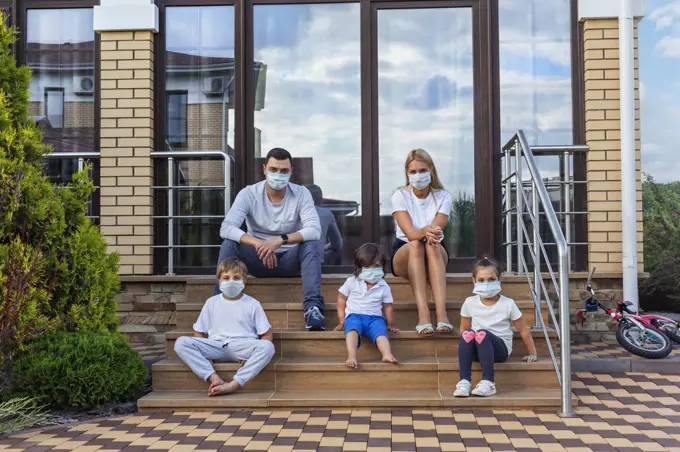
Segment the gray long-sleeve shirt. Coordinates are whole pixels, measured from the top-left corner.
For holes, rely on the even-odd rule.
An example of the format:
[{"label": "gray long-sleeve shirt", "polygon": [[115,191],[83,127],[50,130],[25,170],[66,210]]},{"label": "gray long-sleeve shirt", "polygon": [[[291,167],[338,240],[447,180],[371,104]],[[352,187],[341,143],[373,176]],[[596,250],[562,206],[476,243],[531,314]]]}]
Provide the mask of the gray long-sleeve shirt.
[{"label": "gray long-sleeve shirt", "polygon": [[[239,229],[245,220],[248,232],[251,236],[264,240],[299,231],[305,241],[319,240],[321,236],[321,230],[320,221],[311,195],[308,189],[299,185],[289,183],[282,203],[274,204],[270,201],[266,193],[265,181],[246,187],[240,191],[221,225],[220,236],[238,243],[245,232]],[[286,245],[278,249],[282,252],[296,245]]]}]

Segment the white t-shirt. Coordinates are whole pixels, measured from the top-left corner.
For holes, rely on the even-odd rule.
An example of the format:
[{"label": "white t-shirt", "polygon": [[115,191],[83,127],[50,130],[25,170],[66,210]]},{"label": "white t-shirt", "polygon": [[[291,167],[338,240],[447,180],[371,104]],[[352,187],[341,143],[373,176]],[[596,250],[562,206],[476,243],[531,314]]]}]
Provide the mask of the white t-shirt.
[{"label": "white t-shirt", "polygon": [[233,340],[250,339],[257,339],[269,330],[271,326],[261,305],[256,299],[244,294],[237,300],[227,300],[219,293],[206,301],[196,322],[192,328],[197,332],[207,334],[210,339],[227,343]]},{"label": "white t-shirt", "polygon": [[383,316],[382,310],[383,304],[393,303],[393,299],[389,285],[382,279],[372,287],[368,289],[366,282],[354,276],[348,278],[339,291],[343,295],[347,298],[346,313],[346,317],[352,314],[360,314],[376,316]]},{"label": "white t-shirt", "polygon": [[511,328],[511,322],[518,320],[522,315],[514,300],[501,295],[498,301],[492,306],[488,306],[484,305],[479,296],[475,295],[467,298],[461,309],[461,316],[471,318],[472,322],[471,326],[473,330],[478,331],[484,328],[505,342],[509,356],[512,351],[513,332]]},{"label": "white t-shirt", "polygon": [[[413,224],[414,228],[418,230],[432,223],[439,212],[450,217],[453,203],[452,195],[447,190],[438,190],[432,191],[428,197],[424,199],[417,198],[410,188],[398,188],[392,196],[392,212],[402,211],[406,211],[409,215]],[[407,238],[395,220],[396,238],[408,242]]]}]

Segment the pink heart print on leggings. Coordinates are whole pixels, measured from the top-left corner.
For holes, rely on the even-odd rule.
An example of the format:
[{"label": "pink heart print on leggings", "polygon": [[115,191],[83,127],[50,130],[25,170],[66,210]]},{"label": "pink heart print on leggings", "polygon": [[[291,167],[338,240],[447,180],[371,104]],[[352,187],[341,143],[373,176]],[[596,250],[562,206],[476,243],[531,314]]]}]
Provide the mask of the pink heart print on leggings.
[{"label": "pink heart print on leggings", "polygon": [[467,330],[462,333],[462,337],[466,343],[470,343],[475,337],[475,332],[473,331]]},{"label": "pink heart print on leggings", "polygon": [[478,344],[482,344],[480,343],[485,339],[486,335],[486,332],[484,331],[480,331],[475,333],[475,339]]}]

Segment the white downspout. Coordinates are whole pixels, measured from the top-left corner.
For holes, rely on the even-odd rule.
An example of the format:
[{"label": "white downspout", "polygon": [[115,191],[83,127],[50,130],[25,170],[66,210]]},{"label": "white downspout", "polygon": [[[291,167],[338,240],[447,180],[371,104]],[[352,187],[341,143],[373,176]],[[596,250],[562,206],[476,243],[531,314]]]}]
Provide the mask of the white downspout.
[{"label": "white downspout", "polygon": [[635,311],[639,308],[638,291],[637,232],[636,209],[636,159],[635,112],[634,95],[635,91],[634,66],[634,21],[632,0],[620,0],[621,6],[619,17],[619,39],[621,143],[622,235],[623,259],[623,295],[624,299],[633,303]]}]

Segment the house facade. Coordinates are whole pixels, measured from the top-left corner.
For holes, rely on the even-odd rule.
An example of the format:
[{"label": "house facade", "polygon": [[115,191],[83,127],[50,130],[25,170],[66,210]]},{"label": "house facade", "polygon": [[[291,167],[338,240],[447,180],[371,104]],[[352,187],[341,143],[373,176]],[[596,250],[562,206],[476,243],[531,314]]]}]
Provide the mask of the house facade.
[{"label": "house facade", "polygon": [[[15,50],[18,61],[34,70],[29,107],[54,154],[46,160],[46,170],[55,182],[66,181],[85,162],[90,163],[97,188],[91,210],[112,250],[120,253],[120,276],[209,275],[214,271],[219,245],[219,225],[239,189],[262,179],[262,157],[273,147],[286,147],[295,157],[294,182],[317,186],[323,192],[321,204],[333,210],[345,243],[340,260],[324,266],[328,274],[348,271],[354,249],[363,242],[379,242],[387,250],[394,233],[389,196],[405,181],[403,163],[409,150],[422,147],[433,155],[443,184],[457,199],[446,234],[451,273],[467,272],[473,259],[486,253],[504,259],[502,147],[520,128],[535,146],[588,145],[588,151],[537,157],[544,179],[558,183],[550,193],[571,245],[572,271],[577,272],[596,266],[601,273],[622,274],[622,248],[618,16],[617,0],[369,0],[353,1],[199,0],[0,0],[6,19],[21,30]],[[643,268],[637,52],[636,60],[638,263]],[[642,17],[643,3],[634,1],[636,17]]]}]

